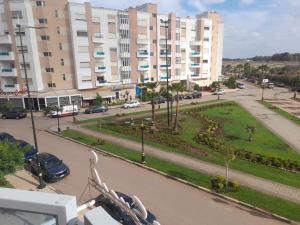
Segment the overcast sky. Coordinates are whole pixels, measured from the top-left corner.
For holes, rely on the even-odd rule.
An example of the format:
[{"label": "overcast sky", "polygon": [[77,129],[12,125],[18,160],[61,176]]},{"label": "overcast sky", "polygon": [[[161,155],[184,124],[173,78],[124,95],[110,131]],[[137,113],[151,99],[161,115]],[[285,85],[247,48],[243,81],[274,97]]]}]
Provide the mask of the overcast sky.
[{"label": "overcast sky", "polygon": [[[214,10],[219,12],[224,23],[224,57],[232,58],[245,57],[249,57],[257,55],[270,55],[274,53],[287,52],[295,53],[300,51],[300,0],[90,0],[92,5],[118,9],[124,9],[130,6],[135,6],[150,2],[158,4],[158,12],[163,13],[174,12],[181,16],[194,15],[207,10]],[[84,2],[81,0],[71,0],[74,1]]]}]

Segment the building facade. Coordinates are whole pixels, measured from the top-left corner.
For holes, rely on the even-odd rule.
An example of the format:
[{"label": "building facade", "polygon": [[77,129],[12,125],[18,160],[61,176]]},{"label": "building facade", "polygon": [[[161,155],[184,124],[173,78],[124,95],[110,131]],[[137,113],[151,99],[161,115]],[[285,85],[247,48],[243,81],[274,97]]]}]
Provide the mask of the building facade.
[{"label": "building facade", "polygon": [[[157,14],[157,5],[148,3],[134,8],[129,8],[123,11],[92,6],[88,3],[81,4],[69,2],[65,0],[0,0],[0,83],[1,93],[10,93],[21,92],[25,90],[24,71],[25,65],[28,73],[30,89],[38,93],[77,89],[86,100],[95,98],[97,92],[105,98],[114,99],[122,98],[126,95],[135,96],[135,85],[140,83],[157,82],[164,84],[167,78],[167,69],[170,82],[185,81],[188,86],[196,84],[203,86],[209,85],[221,75],[223,47],[223,25],[218,14],[214,12],[207,12],[191,17],[179,17],[174,14]],[[22,35],[26,64],[22,63],[19,35]],[[22,28],[20,34],[16,27],[16,23],[37,27],[42,27],[44,29]],[[162,21],[168,21],[167,25]]]}]

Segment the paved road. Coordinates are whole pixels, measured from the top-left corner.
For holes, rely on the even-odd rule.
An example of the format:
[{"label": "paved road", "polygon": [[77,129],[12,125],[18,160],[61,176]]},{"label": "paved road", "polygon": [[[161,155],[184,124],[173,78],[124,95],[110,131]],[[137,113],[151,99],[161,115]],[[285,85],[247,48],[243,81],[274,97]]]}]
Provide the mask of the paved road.
[{"label": "paved road", "polygon": [[[97,167],[101,174],[103,181],[107,184],[109,188],[132,195],[134,194],[140,197],[149,210],[155,214],[162,225],[242,225],[281,225],[285,224],[238,205],[228,202],[209,194],[172,180],[134,165],[115,158],[99,154],[100,158],[100,162]],[[52,185],[57,189],[66,194],[76,195],[79,202],[81,203],[92,197],[98,195],[92,191],[91,192],[86,187],[89,170],[89,149],[77,144],[50,134],[40,129],[53,124],[53,120],[46,120],[42,118],[37,118],[38,134],[40,149],[54,154],[63,159],[70,167],[71,171],[71,175],[65,179]],[[10,132],[18,138],[21,138],[32,143],[32,135],[30,129],[30,122],[28,118],[19,121],[13,120],[0,121],[0,131]]]},{"label": "paved road", "polygon": [[[237,180],[242,184],[262,192],[274,195],[300,204],[300,189],[294,188],[289,186],[274,182],[258,177],[243,173],[238,171],[230,170],[230,175],[231,179]],[[145,149],[146,155],[151,155],[174,163],[180,165],[202,172],[213,175],[218,175],[223,174],[225,177],[225,168],[214,164],[195,159],[185,156],[174,153],[163,151],[157,148],[148,145],[144,145]],[[101,138],[107,141],[117,144],[121,146],[125,146],[129,149],[140,152],[141,151],[141,147],[140,143],[120,138],[106,134],[101,133]],[[72,129],[82,132],[95,137],[99,137],[99,133],[79,126],[71,126]]]}]

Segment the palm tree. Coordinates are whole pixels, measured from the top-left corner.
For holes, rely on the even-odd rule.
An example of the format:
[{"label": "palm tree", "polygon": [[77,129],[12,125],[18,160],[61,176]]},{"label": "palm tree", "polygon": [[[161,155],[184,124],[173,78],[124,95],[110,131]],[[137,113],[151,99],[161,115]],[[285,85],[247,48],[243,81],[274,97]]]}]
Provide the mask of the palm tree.
[{"label": "palm tree", "polygon": [[155,99],[158,95],[157,91],[156,93],[156,89],[158,85],[157,81],[152,83],[148,83],[145,85],[147,89],[147,97],[151,100],[152,112],[152,122],[154,126],[155,123],[155,103],[154,101]]},{"label": "palm tree", "polygon": [[269,73],[270,69],[267,64],[263,64],[265,65],[260,65],[258,68],[259,73],[261,82],[262,82],[262,97],[261,99],[263,102],[264,98],[264,92],[265,86],[263,82],[263,81],[265,78]]},{"label": "palm tree", "polygon": [[185,90],[185,86],[180,83],[173,83],[171,87],[172,91],[175,91],[176,93],[176,113],[174,123],[173,131],[177,131],[178,127],[178,118],[179,102],[179,92],[183,92]]}]

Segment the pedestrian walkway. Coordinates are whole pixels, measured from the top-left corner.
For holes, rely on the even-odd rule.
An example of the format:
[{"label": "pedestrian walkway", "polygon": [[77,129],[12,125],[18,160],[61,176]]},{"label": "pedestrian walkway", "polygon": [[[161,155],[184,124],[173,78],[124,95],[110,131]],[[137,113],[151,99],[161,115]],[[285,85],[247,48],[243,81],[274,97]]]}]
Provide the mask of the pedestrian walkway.
[{"label": "pedestrian walkway", "polygon": [[[232,170],[230,170],[230,178],[237,180],[243,185],[265,193],[280,197],[300,204],[300,189],[292,187],[282,184],[274,182],[258,177]],[[146,155],[154,156],[185,167],[189,168],[212,175],[225,175],[225,168],[214,164],[195,159],[185,156],[169,152],[164,151],[154,147],[145,144],[145,149]],[[102,133],[101,134],[101,138],[107,141],[123,146],[134,151],[141,151],[141,144],[137,142],[125,139]],[[81,132],[94,137],[99,137],[99,133],[77,125],[77,126],[70,124],[69,127],[74,130]]]},{"label": "pedestrian walkway", "polygon": [[265,126],[284,140],[288,144],[293,148],[300,153],[300,126],[269,109],[263,105],[257,102],[255,99],[251,98],[246,99],[246,98],[241,99],[237,98],[236,101],[252,114],[255,117],[262,122]]}]

